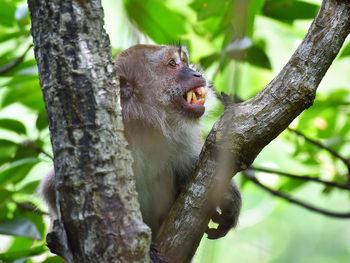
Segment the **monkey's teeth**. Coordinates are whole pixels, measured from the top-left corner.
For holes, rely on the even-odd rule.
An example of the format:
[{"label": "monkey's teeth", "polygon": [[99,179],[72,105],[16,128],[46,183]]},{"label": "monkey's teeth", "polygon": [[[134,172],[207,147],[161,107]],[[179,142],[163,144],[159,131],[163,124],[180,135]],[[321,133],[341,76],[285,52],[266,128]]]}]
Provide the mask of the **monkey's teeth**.
[{"label": "monkey's teeth", "polygon": [[190,92],[187,92],[187,97],[186,98],[188,103],[190,104],[191,102],[193,92],[192,91],[188,91]]},{"label": "monkey's teeth", "polygon": [[207,92],[205,88],[203,87],[201,87],[200,90],[201,90],[201,94],[203,97],[203,99],[205,99],[207,94]]},{"label": "monkey's teeth", "polygon": [[192,104],[198,104],[203,105],[205,102],[205,100],[207,93],[206,89],[203,87],[199,87],[194,89],[193,89],[187,92],[185,96],[184,96],[187,102],[187,103]]},{"label": "monkey's teeth", "polygon": [[192,92],[192,103],[198,104],[196,103],[198,102],[195,92]]}]

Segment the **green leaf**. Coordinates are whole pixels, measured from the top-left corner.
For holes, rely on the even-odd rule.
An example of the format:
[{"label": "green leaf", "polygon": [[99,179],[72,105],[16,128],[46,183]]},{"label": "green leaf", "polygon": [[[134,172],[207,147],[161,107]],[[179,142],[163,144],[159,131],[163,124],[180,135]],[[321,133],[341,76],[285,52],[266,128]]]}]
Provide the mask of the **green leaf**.
[{"label": "green leaf", "polygon": [[220,57],[220,54],[218,53],[215,53],[211,54],[207,56],[201,58],[200,61],[201,66],[204,66],[202,67],[207,68],[215,62],[219,61]]},{"label": "green leaf", "polygon": [[247,62],[255,66],[268,69],[271,69],[271,64],[269,59],[263,48],[257,45],[252,46],[248,44],[240,47],[239,41],[234,41],[238,43],[236,44],[234,43],[229,45],[226,49],[225,48],[226,52],[225,56],[222,56],[218,53],[214,53],[200,59],[200,63],[204,68],[208,68],[212,64],[215,62],[220,62],[224,64],[227,57],[229,57],[237,61],[243,62]]},{"label": "green leaf", "polygon": [[230,19],[225,23],[233,28],[234,32],[234,39],[237,39],[245,37],[250,37],[253,35],[253,31],[255,19],[255,16],[259,13],[263,6],[265,0],[248,0],[250,1],[233,0],[233,11],[229,17]]},{"label": "green leaf", "polygon": [[33,245],[36,240],[31,239],[26,237],[17,237],[13,236],[13,241],[11,245],[7,250],[7,253],[12,252],[13,252],[30,249]]},{"label": "green leaf", "polygon": [[0,139],[0,165],[1,165],[11,160],[15,154],[16,151],[18,147],[17,143],[14,142],[9,140]]},{"label": "green leaf", "polygon": [[2,76],[15,76],[13,75],[30,76],[34,78],[32,79],[36,79],[38,78],[37,74],[37,70],[36,61],[33,59],[31,59],[20,63],[10,70],[5,73],[2,74]]},{"label": "green leaf", "polygon": [[250,0],[249,3],[247,18],[248,22],[247,20],[246,34],[245,35],[250,37],[253,35],[253,31],[255,20],[256,15],[258,15],[261,11],[263,7],[266,0]]},{"label": "green leaf", "polygon": [[18,5],[15,12],[15,17],[18,24],[23,27],[26,25],[30,24],[30,17],[29,10],[27,5]]},{"label": "green leaf", "polygon": [[18,145],[18,147],[14,157],[14,160],[16,160],[33,157],[35,158],[36,157],[41,153],[42,145],[43,147],[43,142],[39,139],[35,141],[29,140],[27,140]]},{"label": "green leaf", "polygon": [[16,39],[23,37],[28,37],[30,36],[30,32],[27,30],[22,30],[13,32],[5,33],[4,33],[0,35],[0,43],[4,42],[9,40]]},{"label": "green leaf", "polygon": [[18,202],[20,203],[17,203],[17,209],[14,214],[15,218],[22,218],[28,220],[30,220],[31,223],[35,225],[36,234],[38,235],[36,239],[41,239],[44,235],[46,230],[46,226],[43,218],[41,214],[40,214],[35,210],[36,206],[36,205],[30,202],[26,202],[22,203]]},{"label": "green leaf", "polygon": [[42,110],[44,111],[41,111],[38,115],[36,122],[36,126],[38,130],[42,130],[48,127],[48,118],[46,110]]},{"label": "green leaf", "polygon": [[344,58],[345,57],[350,56],[350,43],[347,44],[341,49],[340,58]]},{"label": "green leaf", "polygon": [[348,90],[339,88],[332,91],[327,94],[318,94],[316,100],[311,108],[304,111],[299,118],[297,130],[302,130],[315,136],[319,138],[323,138],[327,139],[335,134],[342,136],[346,139],[347,133],[343,134],[341,133],[347,130],[346,124],[349,122],[342,122],[343,118],[346,118],[345,114],[344,109],[348,108],[350,99],[350,94]]},{"label": "green leaf", "polygon": [[291,192],[299,188],[308,182],[304,180],[298,180],[286,179],[285,178],[286,182],[282,183],[278,189],[279,191],[286,192]]},{"label": "green leaf", "polygon": [[[17,143],[9,140],[4,139],[0,139],[0,148],[6,148],[10,147],[17,146]],[[2,152],[1,150],[0,153]]]},{"label": "green leaf", "polygon": [[2,206],[12,197],[13,193],[14,192],[5,189],[1,189],[0,187],[0,206],[2,210],[3,208]]},{"label": "green leaf", "polygon": [[234,0],[227,1],[227,0],[222,1],[210,0],[195,0],[189,5],[197,14],[197,18],[201,24],[203,29],[198,32],[198,23],[194,26],[194,30],[200,35],[206,38],[210,38],[212,40],[219,37],[224,37],[224,41],[222,41],[222,47],[224,47],[234,39],[242,38],[247,36],[249,37],[253,35],[253,31],[255,18],[262,8],[265,0],[252,0],[248,1]]},{"label": "green leaf", "polygon": [[0,58],[0,67],[4,67],[5,66],[16,58],[16,56],[14,52],[14,50],[9,50],[11,51],[8,51],[1,53]]},{"label": "green leaf", "polygon": [[19,250],[10,252],[2,253],[0,255],[0,260],[4,261],[5,262],[12,262],[20,259],[34,256],[42,254],[47,251],[46,245],[44,244],[42,245],[36,246],[32,248],[28,249]]},{"label": "green leaf", "polygon": [[36,76],[35,77],[31,76],[15,76],[11,81],[6,84],[9,87],[5,93],[2,103],[2,107],[10,105],[14,103],[21,103],[26,106],[30,108],[38,111],[42,111],[44,109],[44,105],[43,101],[42,94],[40,87],[39,82]]},{"label": "green leaf", "polygon": [[22,159],[11,163],[7,165],[3,165],[6,167],[1,167],[0,172],[0,185],[3,184],[16,183],[20,181],[24,178],[26,177],[26,176],[35,164],[39,163],[39,160],[36,158],[25,158],[27,159]]},{"label": "green leaf", "polygon": [[156,0],[151,0],[144,2],[137,0],[124,0],[124,5],[130,20],[134,22],[139,28],[157,43],[173,43],[181,39],[186,32],[185,27],[186,18],[182,15],[173,10],[169,9],[166,5],[166,1]]},{"label": "green leaf", "polygon": [[25,125],[21,122],[17,120],[13,119],[5,118],[1,119],[0,120],[0,128],[8,130],[14,132],[18,134],[26,134],[26,129]]},{"label": "green leaf", "polygon": [[190,7],[197,12],[197,18],[199,21],[207,19],[215,16],[222,17],[226,11],[227,11],[229,6],[231,3],[231,1],[225,0],[220,1],[214,0],[196,0],[190,4]]},{"label": "green leaf", "polygon": [[10,210],[8,205],[5,204],[9,204],[5,202],[7,201],[4,201],[5,206],[1,206],[0,213],[0,223],[1,221],[10,220],[8,219],[12,218],[12,210]]},{"label": "green leaf", "polygon": [[36,190],[37,189],[40,182],[40,180],[35,180],[37,181],[33,181],[29,183],[28,183],[21,188],[21,189],[16,192],[16,193],[33,194]]},{"label": "green leaf", "polygon": [[42,239],[41,238],[41,236],[33,222],[27,219],[23,218],[16,218],[10,221],[6,221],[0,222],[0,234],[7,235],[17,236],[30,238],[38,240]]},{"label": "green leaf", "polygon": [[63,259],[57,256],[55,256],[53,257],[48,258],[44,261],[42,262],[45,263],[64,263],[64,261],[62,260]]},{"label": "green leaf", "polygon": [[1,1],[0,16],[0,25],[8,27],[10,27],[14,26],[15,19],[15,15],[16,5],[12,2],[5,1]]},{"label": "green leaf", "polygon": [[[318,129],[318,133],[317,134],[319,139],[332,137],[333,134],[334,136],[337,132],[337,128],[336,130],[338,120],[340,115],[339,112],[335,111],[334,108],[329,108],[324,110],[323,110],[319,116],[322,116],[322,120],[326,123],[326,127],[322,129]],[[313,125],[315,122],[315,120],[313,120]]]},{"label": "green leaf", "polygon": [[[236,61],[247,62],[255,66],[268,69],[271,69],[271,64],[269,59],[263,48],[257,45],[248,45],[249,41],[247,40],[242,39],[241,41],[236,41],[232,43],[226,48],[227,52],[227,56],[228,55]],[[247,42],[246,45],[242,42]],[[241,45],[240,42],[241,42],[243,43]]]},{"label": "green leaf", "polygon": [[298,19],[310,19],[314,18],[317,14],[319,7],[318,5],[302,1],[292,0],[266,0],[265,4],[263,8],[263,14],[266,16],[285,22],[292,22]]},{"label": "green leaf", "polygon": [[251,181],[246,178],[248,177],[244,176],[241,175],[240,177],[239,184],[239,188],[243,190],[243,189],[247,187],[247,184],[248,186],[250,182],[251,184]]},{"label": "green leaf", "polygon": [[247,62],[255,66],[267,69],[271,69],[271,63],[268,56],[262,48],[258,46],[251,46],[247,51]]}]

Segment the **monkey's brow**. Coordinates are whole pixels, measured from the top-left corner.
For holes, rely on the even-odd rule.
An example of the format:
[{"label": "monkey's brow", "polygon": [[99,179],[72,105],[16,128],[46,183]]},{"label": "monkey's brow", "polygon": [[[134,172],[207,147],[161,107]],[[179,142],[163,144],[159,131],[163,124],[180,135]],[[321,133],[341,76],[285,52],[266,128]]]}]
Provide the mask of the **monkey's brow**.
[{"label": "monkey's brow", "polygon": [[177,51],[178,51],[179,58],[183,58],[183,57],[187,59],[188,59],[188,55],[186,51],[187,50],[182,47],[182,46],[180,47],[179,47]]}]

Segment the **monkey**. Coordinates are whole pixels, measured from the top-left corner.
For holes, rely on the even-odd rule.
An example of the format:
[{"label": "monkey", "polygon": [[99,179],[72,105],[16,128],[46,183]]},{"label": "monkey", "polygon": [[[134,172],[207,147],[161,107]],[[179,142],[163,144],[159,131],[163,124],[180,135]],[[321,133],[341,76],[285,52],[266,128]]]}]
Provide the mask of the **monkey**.
[{"label": "monkey", "polygon": [[[133,158],[133,170],[136,181],[136,188],[144,222],[151,228],[153,241],[156,236],[162,223],[174,202],[190,177],[203,145],[203,140],[201,135],[200,120],[205,112],[207,98],[213,95],[208,83],[202,73],[189,63],[189,55],[187,49],[181,46],[155,45],[138,44],[121,52],[115,62],[116,73],[120,82],[120,96],[125,136]],[[232,183],[222,198],[222,202],[218,206],[220,212],[214,210],[212,220],[218,224],[217,228],[207,229],[208,238],[215,239],[224,236],[232,227],[236,226],[241,207],[241,195],[236,185]],[[39,190],[50,208],[51,213],[55,214],[55,204],[54,173],[52,170],[47,177],[43,179]]]}]

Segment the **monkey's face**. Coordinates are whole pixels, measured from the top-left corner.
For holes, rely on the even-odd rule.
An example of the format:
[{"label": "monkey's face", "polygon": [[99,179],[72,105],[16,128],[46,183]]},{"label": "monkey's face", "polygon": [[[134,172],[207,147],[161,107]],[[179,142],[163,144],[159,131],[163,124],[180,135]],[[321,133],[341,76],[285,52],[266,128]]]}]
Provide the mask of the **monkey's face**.
[{"label": "monkey's face", "polygon": [[195,119],[201,117],[205,110],[204,104],[207,92],[206,81],[202,74],[189,65],[187,51],[181,47],[149,45],[136,45],[122,52],[117,59],[117,71],[120,77],[121,83],[121,96],[124,115],[128,118],[134,118],[142,114],[144,118],[151,117],[155,118],[154,114],[166,114],[168,118],[177,119],[177,117]]},{"label": "monkey's face", "polygon": [[202,74],[189,65],[187,51],[182,48],[174,47],[166,47],[162,59],[162,64],[158,66],[158,70],[160,76],[166,76],[163,86],[162,91],[164,95],[165,101],[170,106],[169,109],[172,109],[182,115],[191,118],[197,118],[203,115],[205,108],[204,106],[207,92],[206,81]]}]

